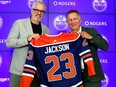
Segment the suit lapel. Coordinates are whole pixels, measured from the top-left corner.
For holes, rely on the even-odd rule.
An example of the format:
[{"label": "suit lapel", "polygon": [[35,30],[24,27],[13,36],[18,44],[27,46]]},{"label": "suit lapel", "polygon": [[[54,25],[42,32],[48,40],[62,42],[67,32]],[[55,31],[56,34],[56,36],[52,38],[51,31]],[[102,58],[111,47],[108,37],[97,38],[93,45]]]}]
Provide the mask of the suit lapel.
[{"label": "suit lapel", "polygon": [[30,17],[26,19],[24,25],[26,30],[28,34],[28,35],[32,35],[33,33],[31,24],[30,19]]}]

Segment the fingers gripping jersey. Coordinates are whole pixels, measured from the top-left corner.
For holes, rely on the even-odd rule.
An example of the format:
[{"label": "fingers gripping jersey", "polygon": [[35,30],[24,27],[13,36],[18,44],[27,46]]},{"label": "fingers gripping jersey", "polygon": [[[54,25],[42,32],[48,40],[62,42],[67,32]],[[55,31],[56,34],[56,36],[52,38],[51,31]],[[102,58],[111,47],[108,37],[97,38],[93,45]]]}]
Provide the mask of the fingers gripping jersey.
[{"label": "fingers gripping jersey", "polygon": [[20,87],[30,87],[30,83],[31,83],[35,74],[37,70],[37,65],[39,65],[39,69],[38,71],[40,76],[41,82],[41,83],[40,87],[80,87],[82,83],[81,68],[80,59],[83,58],[84,62],[87,64],[88,68],[88,75],[91,76],[95,74],[94,66],[93,61],[90,50],[88,44],[79,34],[75,33],[76,34],[61,33],[60,35],[52,36],[45,35],[41,35],[39,39],[37,40],[32,40],[29,46],[29,49],[25,65],[24,64],[24,69],[21,80]]}]

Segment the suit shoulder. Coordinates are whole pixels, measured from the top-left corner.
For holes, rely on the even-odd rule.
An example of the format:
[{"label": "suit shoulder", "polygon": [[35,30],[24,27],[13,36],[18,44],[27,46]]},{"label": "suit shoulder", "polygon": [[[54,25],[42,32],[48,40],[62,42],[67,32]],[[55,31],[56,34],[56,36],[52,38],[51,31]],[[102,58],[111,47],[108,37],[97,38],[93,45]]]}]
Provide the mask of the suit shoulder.
[{"label": "suit shoulder", "polygon": [[82,29],[94,30],[96,30],[96,28],[88,27],[82,27]]},{"label": "suit shoulder", "polygon": [[24,18],[26,19],[19,19],[14,22],[13,25],[21,25],[27,23],[29,20],[29,18]]},{"label": "suit shoulder", "polygon": [[89,31],[96,32],[97,31],[96,28],[86,27],[82,27],[82,30],[85,31]]},{"label": "suit shoulder", "polygon": [[14,22],[24,22],[28,20],[30,18],[25,18],[23,19],[19,19]]}]

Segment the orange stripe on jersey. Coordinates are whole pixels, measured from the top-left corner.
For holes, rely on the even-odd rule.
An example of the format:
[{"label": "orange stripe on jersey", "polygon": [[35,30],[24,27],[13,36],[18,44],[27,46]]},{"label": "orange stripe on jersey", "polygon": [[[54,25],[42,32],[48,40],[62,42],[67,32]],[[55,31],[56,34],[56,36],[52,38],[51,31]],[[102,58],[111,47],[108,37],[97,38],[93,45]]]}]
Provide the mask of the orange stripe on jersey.
[{"label": "orange stripe on jersey", "polygon": [[95,75],[95,73],[94,62],[92,60],[87,62],[86,63],[88,67],[88,75],[90,76]]},{"label": "orange stripe on jersey", "polygon": [[83,59],[88,57],[92,55],[91,54],[92,53],[87,54],[81,57],[83,58]]},{"label": "orange stripe on jersey", "polygon": [[24,71],[30,72],[34,74],[37,73],[33,70],[27,69],[24,68]]},{"label": "orange stripe on jersey", "polygon": [[[39,36],[41,37],[37,40],[33,39],[31,42],[34,46],[40,46],[52,44],[52,45],[58,43],[63,42],[74,41],[79,38],[80,34],[76,33],[61,33],[58,35],[46,35],[44,34]],[[52,38],[51,39],[51,37],[52,37]]]},{"label": "orange stripe on jersey", "polygon": [[20,87],[30,87],[30,85],[33,79],[32,77],[24,76],[22,75],[20,82]]}]

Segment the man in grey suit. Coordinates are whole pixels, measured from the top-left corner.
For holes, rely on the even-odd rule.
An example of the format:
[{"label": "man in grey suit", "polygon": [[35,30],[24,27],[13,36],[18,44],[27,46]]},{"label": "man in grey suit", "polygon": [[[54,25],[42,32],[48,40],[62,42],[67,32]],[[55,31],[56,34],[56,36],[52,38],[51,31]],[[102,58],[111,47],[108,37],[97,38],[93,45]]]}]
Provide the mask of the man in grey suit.
[{"label": "man in grey suit", "polygon": [[[10,80],[10,87],[19,87],[21,75],[23,71],[23,66],[25,62],[27,54],[28,49],[28,45],[29,43],[33,38],[38,39],[39,37],[39,35],[44,34],[49,34],[49,30],[48,29],[45,25],[40,22],[43,17],[44,13],[45,13],[46,7],[44,3],[39,1],[37,1],[33,4],[31,12],[32,16],[28,18],[22,19],[18,19],[20,20],[15,21],[10,32],[8,36],[7,41],[6,43],[7,47],[11,47],[14,48],[14,53],[13,51],[12,59],[10,67],[10,71],[11,75]],[[35,85],[31,87],[36,87]]]},{"label": "man in grey suit", "polygon": [[107,41],[103,38],[102,37],[96,30],[97,29],[91,28],[86,28],[81,26],[81,18],[79,12],[76,10],[71,10],[66,13],[67,22],[71,30],[71,33],[80,33],[82,37],[86,39],[87,40],[90,47],[90,48],[94,62],[95,69],[96,73],[96,75],[92,76],[88,76],[87,70],[87,66],[82,62],[82,67],[81,67],[83,71],[82,70],[83,74],[83,81],[84,87],[101,87],[101,80],[105,79],[104,74],[102,70],[102,69],[98,56],[97,50],[99,49],[103,50],[107,50],[108,49],[108,45]]}]

